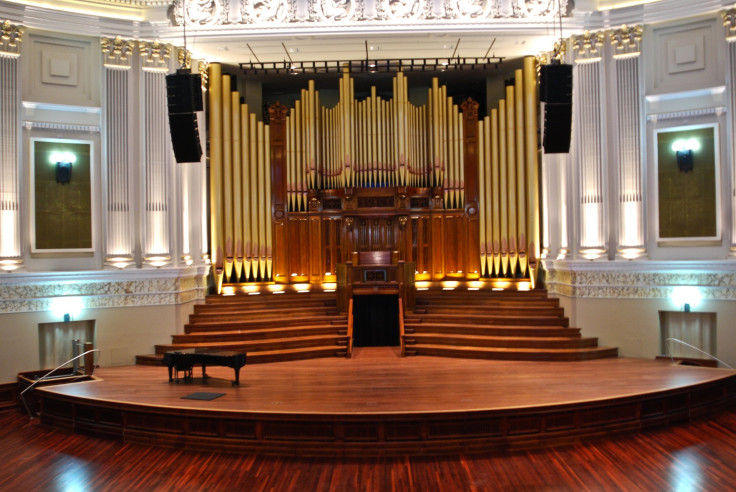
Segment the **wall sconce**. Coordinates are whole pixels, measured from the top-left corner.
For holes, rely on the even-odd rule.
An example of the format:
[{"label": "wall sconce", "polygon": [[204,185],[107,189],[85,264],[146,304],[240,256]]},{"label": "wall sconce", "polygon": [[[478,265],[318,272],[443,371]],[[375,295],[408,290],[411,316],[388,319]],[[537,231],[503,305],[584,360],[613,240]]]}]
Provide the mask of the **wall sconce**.
[{"label": "wall sconce", "polygon": [[52,299],[50,305],[50,309],[53,315],[58,318],[62,318],[64,322],[68,322],[78,318],[84,308],[84,300],[80,297],[57,297]]},{"label": "wall sconce", "polygon": [[66,184],[71,182],[72,165],[76,160],[76,156],[70,152],[53,152],[50,157],[51,163],[56,165],[56,182],[60,184]]},{"label": "wall sconce", "polygon": [[696,287],[692,286],[679,286],[674,288],[671,295],[671,299],[678,308],[685,312],[689,312],[700,304],[702,297],[700,290]]},{"label": "wall sconce", "polygon": [[688,172],[692,171],[694,166],[693,157],[693,152],[700,150],[700,144],[698,140],[693,138],[685,140],[680,139],[675,141],[672,145],[672,149],[676,154],[678,169],[682,172]]}]

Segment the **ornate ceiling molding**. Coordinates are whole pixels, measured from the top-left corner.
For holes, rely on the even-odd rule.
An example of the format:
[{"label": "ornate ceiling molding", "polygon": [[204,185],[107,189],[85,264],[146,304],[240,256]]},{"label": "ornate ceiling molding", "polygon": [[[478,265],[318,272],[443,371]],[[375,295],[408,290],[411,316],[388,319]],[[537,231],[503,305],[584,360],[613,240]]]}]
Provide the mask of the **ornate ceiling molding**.
[{"label": "ornate ceiling molding", "polygon": [[441,23],[456,21],[493,21],[510,19],[554,20],[558,14],[558,5],[562,12],[567,12],[569,0],[442,0],[439,5],[435,5],[435,0],[241,0],[237,14],[233,15],[228,0],[174,0],[172,24],[189,26],[194,28],[213,27],[231,24],[251,24],[267,26],[305,24],[330,26],[378,21],[393,23],[419,22],[430,20]]}]

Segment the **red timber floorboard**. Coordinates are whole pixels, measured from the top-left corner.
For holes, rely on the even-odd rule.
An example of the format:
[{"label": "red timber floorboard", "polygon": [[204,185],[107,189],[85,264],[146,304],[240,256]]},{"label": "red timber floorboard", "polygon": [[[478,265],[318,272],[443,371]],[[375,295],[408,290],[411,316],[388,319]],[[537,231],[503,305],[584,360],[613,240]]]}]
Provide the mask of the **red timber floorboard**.
[{"label": "red timber floorboard", "polygon": [[[50,426],[92,435],[114,437],[124,442],[194,450],[308,456],[381,456],[440,455],[510,451],[575,442],[596,437],[683,422],[736,406],[736,372],[723,369],[677,366],[665,361],[618,358],[572,362],[495,361],[422,357],[400,358],[397,348],[357,349],[352,359],[320,359],[245,366],[241,372],[241,386],[231,387],[232,369],[215,367],[207,369],[212,378],[203,382],[196,367],[192,383],[168,383],[166,367],[136,366],[100,369],[96,374],[101,380],[55,386],[35,390],[42,401],[41,421]],[[225,395],[209,402],[181,399],[192,392],[217,392]]]},{"label": "red timber floorboard", "polygon": [[606,438],[599,438],[561,446],[524,451],[435,457],[306,458],[190,451],[145,446],[69,433],[43,426],[16,410],[0,411],[0,490],[5,491],[313,491],[612,491],[736,491],[736,410],[731,409],[692,423]]}]

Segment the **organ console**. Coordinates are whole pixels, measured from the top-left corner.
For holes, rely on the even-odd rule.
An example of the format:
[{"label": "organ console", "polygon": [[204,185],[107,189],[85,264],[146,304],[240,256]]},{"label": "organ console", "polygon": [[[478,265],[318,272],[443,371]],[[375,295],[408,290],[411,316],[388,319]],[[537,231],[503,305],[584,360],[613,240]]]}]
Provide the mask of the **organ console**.
[{"label": "organ console", "polygon": [[323,106],[313,80],[309,82],[291,108],[278,103],[270,108],[268,125],[258,118],[231,88],[230,76],[222,73],[219,64],[211,64],[209,77],[211,237],[217,284],[253,282],[300,283],[336,282],[336,268],[361,251],[396,251],[398,260],[415,265],[414,280],[467,280],[513,278],[535,279],[539,244],[539,203],[537,181],[537,101],[536,60],[528,57],[492,113],[478,121],[478,104],[471,100],[458,104],[435,78],[427,89],[427,103],[419,107],[410,101],[408,78],[400,71],[393,80],[393,98],[383,99],[373,86],[368,97],[357,101],[352,77],[346,72],[338,81],[339,101],[332,107]]}]

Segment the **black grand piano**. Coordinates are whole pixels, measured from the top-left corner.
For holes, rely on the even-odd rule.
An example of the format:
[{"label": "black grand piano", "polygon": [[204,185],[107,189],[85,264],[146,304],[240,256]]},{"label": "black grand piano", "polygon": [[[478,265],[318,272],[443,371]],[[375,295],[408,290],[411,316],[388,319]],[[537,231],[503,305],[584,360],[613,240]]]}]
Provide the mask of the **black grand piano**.
[{"label": "black grand piano", "polygon": [[180,371],[184,372],[184,381],[192,379],[193,366],[199,364],[202,368],[202,378],[207,379],[206,366],[224,366],[234,369],[235,375],[235,380],[231,383],[234,385],[239,385],[239,375],[240,369],[246,364],[246,353],[233,351],[202,348],[194,348],[175,351],[164,352],[163,363],[168,366],[169,381],[173,383],[174,379],[172,372],[173,370],[176,377],[176,382],[179,383],[178,373]]}]

